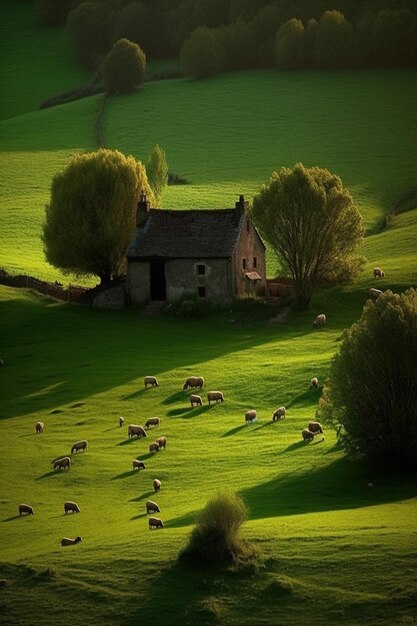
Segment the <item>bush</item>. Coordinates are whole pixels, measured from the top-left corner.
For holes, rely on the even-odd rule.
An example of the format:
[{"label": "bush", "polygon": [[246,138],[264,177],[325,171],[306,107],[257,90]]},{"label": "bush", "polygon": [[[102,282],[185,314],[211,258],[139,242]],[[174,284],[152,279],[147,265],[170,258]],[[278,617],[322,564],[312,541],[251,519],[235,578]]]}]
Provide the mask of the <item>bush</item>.
[{"label": "bush", "polygon": [[67,21],[67,28],[70,34],[76,54],[80,62],[88,67],[98,67],[101,61],[108,49],[110,37],[110,10],[105,2],[84,2],[79,5],[69,13]]},{"label": "bush", "polygon": [[239,536],[239,529],[247,517],[247,509],[243,501],[238,495],[231,493],[219,493],[209,501],[200,514],[187,546],[181,553],[180,558],[190,565],[201,567],[220,567],[235,563],[247,552],[247,548]]},{"label": "bush", "polygon": [[196,78],[206,78],[214,75],[221,71],[223,62],[223,52],[217,35],[211,30],[205,27],[200,27],[193,31],[189,38],[185,41],[181,51],[180,62],[186,74]]},{"label": "bush", "polygon": [[339,353],[333,357],[329,374],[316,417],[336,428],[339,440],[345,448],[351,451],[359,451],[389,465],[409,467],[417,467],[416,449],[417,445],[417,290],[410,289],[401,295],[388,291],[380,295],[376,301],[368,301],[358,322],[344,332]]},{"label": "bush", "polygon": [[104,85],[106,92],[110,94],[131,92],[136,87],[140,85],[144,82],[146,67],[146,57],[140,46],[126,39],[121,39],[114,44],[112,48],[103,61],[101,69]]},{"label": "bush", "polygon": [[276,63],[278,68],[285,69],[298,69],[305,66],[305,30],[301,21],[296,19],[291,19],[283,24],[278,31],[275,42]]}]

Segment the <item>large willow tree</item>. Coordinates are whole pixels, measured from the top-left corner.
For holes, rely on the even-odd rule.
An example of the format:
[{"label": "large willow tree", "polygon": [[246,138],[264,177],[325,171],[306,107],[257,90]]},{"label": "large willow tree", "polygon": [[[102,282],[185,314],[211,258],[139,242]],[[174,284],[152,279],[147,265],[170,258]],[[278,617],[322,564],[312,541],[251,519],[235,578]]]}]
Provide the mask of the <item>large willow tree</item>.
[{"label": "large willow tree", "polygon": [[276,253],[283,268],[292,275],[296,303],[302,307],[307,308],[315,289],[321,284],[343,282],[351,278],[361,267],[364,258],[354,256],[355,250],[363,238],[364,230],[361,216],[349,193],[343,186],[341,179],[327,170],[318,167],[306,168],[301,164],[297,164],[293,170],[285,168],[273,173],[268,184],[263,186],[254,199],[252,210],[253,219],[263,237]]},{"label": "large willow tree", "polygon": [[131,156],[126,156],[117,151],[102,149],[95,152],[75,155],[69,162],[63,171],[55,175],[52,182],[50,202],[46,207],[46,213],[42,236],[45,255],[48,262],[65,273],[72,273],[76,275],[97,275],[104,284],[123,273],[125,269],[125,254],[135,228],[136,210],[138,199],[141,192],[145,192],[153,205],[154,197],[146,176],[145,167]]}]

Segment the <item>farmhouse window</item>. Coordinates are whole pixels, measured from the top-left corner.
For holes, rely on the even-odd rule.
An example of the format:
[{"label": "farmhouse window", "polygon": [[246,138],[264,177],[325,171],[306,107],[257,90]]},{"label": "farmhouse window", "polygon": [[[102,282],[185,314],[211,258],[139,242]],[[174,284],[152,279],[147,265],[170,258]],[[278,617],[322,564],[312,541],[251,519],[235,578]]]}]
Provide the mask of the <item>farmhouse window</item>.
[{"label": "farmhouse window", "polygon": [[253,268],[256,269],[257,267],[257,257],[253,257]]},{"label": "farmhouse window", "polygon": [[197,274],[200,275],[205,275],[206,271],[206,266],[203,264],[198,264],[197,267]]},{"label": "farmhouse window", "polygon": [[246,258],[243,258],[242,261],[242,266],[245,271],[247,267],[247,265]]},{"label": "farmhouse window", "polygon": [[205,298],[206,296],[206,288],[203,286],[199,286],[198,289],[198,297],[201,298]]}]

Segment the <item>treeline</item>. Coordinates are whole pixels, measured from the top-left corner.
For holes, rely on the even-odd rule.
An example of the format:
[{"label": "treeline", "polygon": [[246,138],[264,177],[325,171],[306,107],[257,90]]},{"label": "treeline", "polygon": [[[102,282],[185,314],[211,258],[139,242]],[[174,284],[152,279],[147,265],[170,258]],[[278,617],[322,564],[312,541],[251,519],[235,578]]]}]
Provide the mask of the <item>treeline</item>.
[{"label": "treeline", "polygon": [[[405,67],[417,65],[417,3],[413,0],[298,0],[184,0],[98,0],[85,2],[81,0],[37,0],[37,14],[43,24],[51,26],[65,26],[69,31],[74,49],[80,62],[90,67],[97,67],[112,45],[122,37],[139,44],[149,58],[181,57],[187,73],[204,76],[223,71],[248,68],[277,66],[284,69],[370,67]],[[197,67],[200,58],[202,70]],[[191,66],[187,60],[193,56]]]}]

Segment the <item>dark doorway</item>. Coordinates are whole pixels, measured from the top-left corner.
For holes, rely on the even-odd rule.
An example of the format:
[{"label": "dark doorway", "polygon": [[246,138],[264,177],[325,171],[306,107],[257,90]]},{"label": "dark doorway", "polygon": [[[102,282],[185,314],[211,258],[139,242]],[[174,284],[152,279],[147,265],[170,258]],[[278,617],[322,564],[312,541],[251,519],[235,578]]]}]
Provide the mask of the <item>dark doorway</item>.
[{"label": "dark doorway", "polygon": [[166,300],[166,288],[165,269],[165,265],[164,261],[150,261],[150,284],[151,300]]}]

